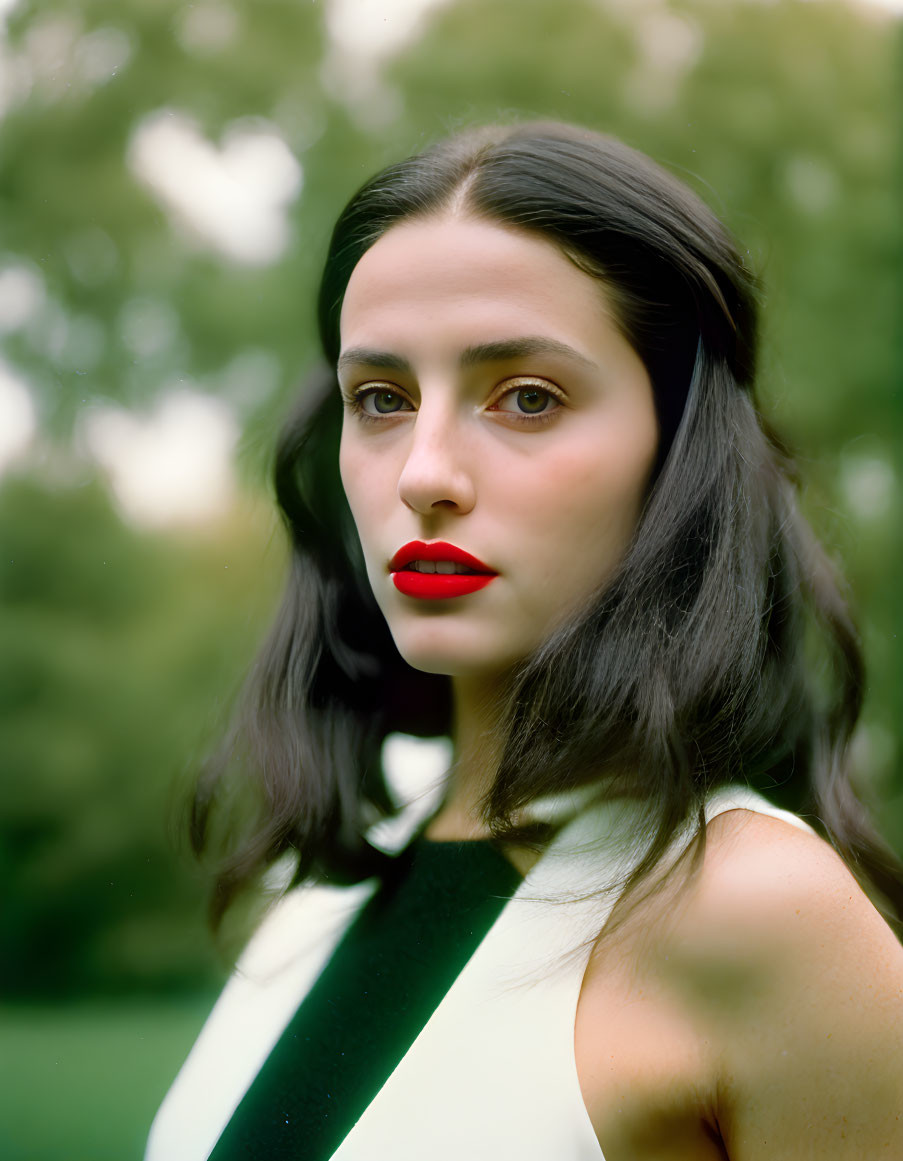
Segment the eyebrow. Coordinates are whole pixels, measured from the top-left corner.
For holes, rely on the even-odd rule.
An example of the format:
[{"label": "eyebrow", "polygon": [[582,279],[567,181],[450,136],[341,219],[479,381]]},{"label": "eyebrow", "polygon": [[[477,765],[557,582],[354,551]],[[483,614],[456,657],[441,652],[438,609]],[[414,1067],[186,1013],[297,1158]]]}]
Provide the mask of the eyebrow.
[{"label": "eyebrow", "polygon": [[[497,362],[543,354],[558,355],[595,369],[595,365],[591,360],[569,345],[555,339],[538,336],[530,336],[479,344],[466,348],[459,357],[459,365],[464,368],[488,362]],[[355,347],[343,352],[338,359],[338,371],[351,366],[365,365],[409,373],[414,371],[408,359],[393,353],[362,347]]]}]

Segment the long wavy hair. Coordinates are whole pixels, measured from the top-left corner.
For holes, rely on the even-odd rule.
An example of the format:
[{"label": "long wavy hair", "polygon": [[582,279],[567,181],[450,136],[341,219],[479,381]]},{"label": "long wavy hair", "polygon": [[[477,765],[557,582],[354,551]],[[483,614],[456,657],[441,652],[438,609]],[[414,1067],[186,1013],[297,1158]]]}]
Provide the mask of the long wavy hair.
[{"label": "long wavy hair", "polygon": [[643,361],[652,381],[661,435],[658,460],[635,537],[616,574],[512,672],[496,706],[500,762],[482,804],[484,822],[497,837],[522,840],[517,813],[544,796],[588,786],[600,796],[628,794],[646,805],[636,839],[641,855],[631,880],[641,882],[658,866],[678,828],[696,819],[701,839],[705,798],[719,785],[740,781],[813,818],[862,882],[876,886],[898,918],[903,912],[902,868],[871,826],[848,778],[847,750],[863,699],[863,664],[855,630],[831,566],[799,510],[794,465],[756,406],[757,282],[727,229],[692,191],[642,154],[605,135],[573,126],[542,122],[464,131],[382,171],[355,193],[335,225],[319,292],[319,326],[324,360],[278,439],[274,487],[291,543],[290,571],[282,607],[253,671],[229,735],[198,781],[190,830],[196,852],[223,841],[212,905],[215,923],[238,893],[287,852],[295,852],[298,879],[352,882],[377,872],[384,856],[366,840],[369,827],[395,810],[381,766],[382,741],[395,730],[419,736],[448,735],[452,730],[450,678],[414,670],[401,658],[367,582],[361,548],[338,473],[342,410],[336,374],[341,306],[350,275],[366,249],[397,223],[454,210],[549,239],[584,272],[600,280],[615,308],[617,324]]}]

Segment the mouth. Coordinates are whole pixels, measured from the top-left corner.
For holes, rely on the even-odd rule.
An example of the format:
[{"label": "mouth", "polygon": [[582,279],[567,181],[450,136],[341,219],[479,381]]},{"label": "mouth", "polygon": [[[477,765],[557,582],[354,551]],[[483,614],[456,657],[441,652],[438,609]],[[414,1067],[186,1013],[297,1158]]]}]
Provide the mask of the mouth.
[{"label": "mouth", "polygon": [[396,587],[403,595],[423,599],[439,599],[463,596],[486,587],[498,574],[477,558],[454,545],[440,541],[433,542],[413,541],[401,547],[389,563],[389,572]]}]

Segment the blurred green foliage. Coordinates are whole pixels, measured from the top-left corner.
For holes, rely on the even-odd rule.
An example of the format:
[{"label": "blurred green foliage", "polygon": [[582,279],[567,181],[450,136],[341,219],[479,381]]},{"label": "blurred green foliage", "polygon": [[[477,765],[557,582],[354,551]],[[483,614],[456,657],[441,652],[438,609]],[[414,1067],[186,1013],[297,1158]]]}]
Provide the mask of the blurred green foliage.
[{"label": "blurred green foliage", "polygon": [[251,656],[282,571],[282,553],[265,542],[271,521],[264,510],[247,511],[230,525],[190,539],[141,534],[120,521],[99,485],[61,490],[21,479],[7,481],[0,494],[0,585],[5,613],[0,621],[0,716],[2,720],[3,788],[0,869],[6,893],[0,979],[6,991],[34,994],[195,985],[221,968],[203,937],[203,883],[188,858],[173,863],[185,775],[223,723],[222,699],[234,690]]},{"label": "blurred green foliage", "polygon": [[[894,483],[903,418],[899,392],[903,353],[895,332],[901,285],[900,35],[896,24],[843,2],[723,0],[456,0],[431,11],[419,36],[379,58],[358,54],[330,30],[324,4],[279,0],[21,0],[9,17],[0,94],[0,264],[32,270],[45,290],[38,309],[3,338],[4,358],[25,377],[37,400],[43,440],[31,463],[0,481],[0,764],[0,867],[7,892],[0,986],[16,994],[186,986],[212,980],[221,969],[204,940],[200,875],[171,854],[165,822],[173,781],[185,780],[216,732],[276,599],[283,561],[263,495],[263,467],[277,422],[314,358],[312,292],[333,219],[346,198],[374,169],[465,123],[536,116],[578,121],[619,135],[686,179],[736,231],[765,282],[762,395],[800,455],[810,516],[848,570],[864,629],[873,683],[856,757],[862,785],[891,841],[903,848],[903,791],[895,694],[902,681],[893,565],[900,559],[900,499]],[[244,427],[241,455],[246,501],[199,532],[144,531],[122,520],[80,440],[84,418],[106,400],[141,410],[179,381],[225,399]],[[277,131],[303,166],[303,187],[291,210],[292,238],[277,261],[241,264],[221,256],[162,206],[128,163],[137,130],[160,109],[188,117],[216,149],[247,127]],[[144,311],[166,320],[154,341],[135,342],[134,319]]]}]

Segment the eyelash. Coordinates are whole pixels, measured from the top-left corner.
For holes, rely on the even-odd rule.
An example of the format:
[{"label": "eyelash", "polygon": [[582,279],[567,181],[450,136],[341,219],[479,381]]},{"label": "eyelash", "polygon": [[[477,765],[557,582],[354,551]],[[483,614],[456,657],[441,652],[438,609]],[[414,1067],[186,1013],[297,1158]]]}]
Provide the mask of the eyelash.
[{"label": "eyelash", "polygon": [[[383,420],[366,412],[363,407],[363,400],[369,395],[387,393],[403,398],[401,392],[391,387],[370,387],[358,389],[342,396],[344,405],[358,418],[365,423],[381,423],[385,419],[404,412],[385,413]],[[533,415],[508,411],[502,413],[512,418],[518,423],[535,428],[552,422],[562,408],[560,406],[551,410]],[[503,393],[497,402],[511,394],[526,390],[536,390],[556,401],[559,405],[563,402],[557,394],[548,388],[537,384],[514,387]]]}]

